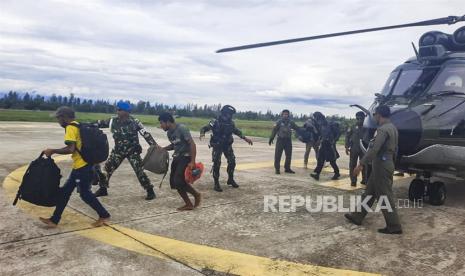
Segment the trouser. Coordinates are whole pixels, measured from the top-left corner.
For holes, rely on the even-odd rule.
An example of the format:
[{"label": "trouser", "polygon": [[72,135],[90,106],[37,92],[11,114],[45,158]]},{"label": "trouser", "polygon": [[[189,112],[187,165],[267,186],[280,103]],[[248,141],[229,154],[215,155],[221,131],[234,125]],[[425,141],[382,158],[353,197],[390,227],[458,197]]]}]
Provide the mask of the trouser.
[{"label": "trouser", "polygon": [[[139,153],[135,151],[128,153],[121,153],[113,149],[111,153],[104,166],[106,173],[106,181],[100,181],[99,184],[102,187],[107,188],[110,178],[114,172],[120,165],[124,159],[128,160],[136,175],[140,184],[145,190],[153,188],[153,186],[145,173],[143,169],[142,160]],[[105,177],[102,173],[101,170],[97,169],[97,173],[99,174],[99,178]]]},{"label": "trouser", "polygon": [[306,150],[304,156],[304,165],[307,165],[308,163],[309,156],[312,148],[314,149],[315,155],[315,159],[319,159],[318,158],[319,145],[318,142],[312,142],[314,141],[306,143]]},{"label": "trouser", "polygon": [[[325,156],[319,156],[317,161],[317,165],[315,169],[314,170],[315,173],[320,174],[324,166],[326,159],[323,157]],[[330,164],[333,169],[335,174],[339,174],[339,170],[338,165],[337,166],[336,160],[331,160],[333,161],[329,161]]]},{"label": "trouser", "polygon": [[292,148],[292,142],[291,138],[280,138],[278,137],[275,148],[275,155],[274,166],[277,171],[280,170],[280,163],[283,151],[285,152],[285,161],[284,166],[285,170],[290,170],[291,168]]},{"label": "trouser", "polygon": [[[356,167],[357,167],[359,160],[361,160],[362,159],[364,155],[362,151],[360,150],[350,150],[350,153],[349,158],[350,156],[349,166],[350,178],[352,183],[356,183],[357,181],[357,177],[353,176],[353,172],[355,168]],[[362,171],[362,180],[365,181],[366,181],[366,169],[365,167]]]},{"label": "trouser", "polygon": [[63,187],[59,188],[59,193],[55,210],[51,218],[50,218],[52,222],[58,224],[61,218],[63,212],[66,206],[75,187],[79,187],[79,193],[82,200],[93,209],[96,211],[100,218],[106,218],[110,217],[110,215],[91,191],[91,183],[93,176],[93,170],[91,165],[87,165],[79,169],[73,169],[69,177]]},{"label": "trouser", "polygon": [[213,169],[212,167],[213,174],[213,178],[215,179],[219,179],[220,173],[221,159],[223,153],[224,155],[227,160],[228,166],[227,164],[227,169],[228,177],[233,180],[236,165],[235,156],[232,146],[233,145],[214,145],[212,148],[212,155]]},{"label": "trouser", "polygon": [[[388,230],[395,231],[401,230],[400,221],[396,209],[395,200],[392,189],[394,168],[394,164],[382,164],[382,162],[388,163],[385,161],[380,161],[378,160],[373,162],[371,173],[370,177],[369,177],[366,189],[362,196],[362,200],[368,196],[372,196],[371,197],[367,204],[369,207],[373,206],[375,200],[380,198],[380,196],[385,196],[393,211],[389,211],[383,208],[382,211]],[[351,213],[353,217],[357,222],[361,223],[367,214],[366,210],[363,208],[358,212]]]}]

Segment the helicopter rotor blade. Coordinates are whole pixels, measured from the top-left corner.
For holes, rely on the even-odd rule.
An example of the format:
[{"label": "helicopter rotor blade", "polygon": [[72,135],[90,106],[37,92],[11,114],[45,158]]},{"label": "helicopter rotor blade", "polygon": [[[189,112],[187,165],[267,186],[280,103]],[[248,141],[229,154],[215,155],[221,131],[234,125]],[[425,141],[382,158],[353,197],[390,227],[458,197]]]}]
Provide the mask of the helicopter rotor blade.
[{"label": "helicopter rotor blade", "polygon": [[313,36],[290,39],[275,41],[260,43],[239,46],[221,49],[216,51],[216,53],[228,52],[256,48],[285,44],[306,41],[326,38],[333,37],[349,35],[361,33],[372,32],[384,30],[411,27],[421,26],[442,25],[446,24],[451,25],[461,21],[465,21],[465,15],[462,16],[449,16],[447,17],[429,20],[412,23],[396,25],[381,27],[372,28],[350,31],[328,34]]}]

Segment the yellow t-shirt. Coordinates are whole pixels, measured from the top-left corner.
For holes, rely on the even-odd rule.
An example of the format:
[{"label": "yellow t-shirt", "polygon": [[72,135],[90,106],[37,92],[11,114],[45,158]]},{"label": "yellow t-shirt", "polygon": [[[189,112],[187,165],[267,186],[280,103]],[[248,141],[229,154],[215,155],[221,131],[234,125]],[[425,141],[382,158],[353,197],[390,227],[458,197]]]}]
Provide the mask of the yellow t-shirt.
[{"label": "yellow t-shirt", "polygon": [[[67,145],[71,143],[75,143],[78,150],[81,150],[82,146],[82,142],[79,129],[75,126],[71,125],[67,125],[65,129],[65,138],[64,136],[65,144]],[[83,167],[87,165],[87,164],[78,152],[77,149],[72,155],[73,164],[72,168],[74,169],[78,169]],[[74,121],[71,123],[75,124],[79,124],[78,122]]]}]

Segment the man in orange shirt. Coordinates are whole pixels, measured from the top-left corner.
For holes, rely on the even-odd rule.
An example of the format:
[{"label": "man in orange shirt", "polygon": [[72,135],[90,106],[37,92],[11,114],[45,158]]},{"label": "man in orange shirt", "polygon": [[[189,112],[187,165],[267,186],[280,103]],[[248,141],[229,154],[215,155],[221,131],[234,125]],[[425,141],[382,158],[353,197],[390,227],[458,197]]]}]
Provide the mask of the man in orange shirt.
[{"label": "man in orange shirt", "polygon": [[50,227],[56,227],[67,204],[74,189],[78,186],[81,199],[97,212],[99,216],[98,220],[91,225],[96,227],[101,226],[111,217],[107,211],[101,204],[91,191],[91,184],[93,177],[93,170],[92,165],[86,162],[78,152],[82,147],[82,143],[79,128],[73,124],[78,124],[75,120],[75,113],[71,108],[64,106],[59,108],[54,115],[59,123],[65,130],[65,143],[66,147],[58,149],[52,149],[48,148],[43,151],[48,158],[54,154],[71,154],[73,162],[72,171],[64,186],[60,188],[56,208],[53,214],[50,218],[40,218],[41,221]]}]

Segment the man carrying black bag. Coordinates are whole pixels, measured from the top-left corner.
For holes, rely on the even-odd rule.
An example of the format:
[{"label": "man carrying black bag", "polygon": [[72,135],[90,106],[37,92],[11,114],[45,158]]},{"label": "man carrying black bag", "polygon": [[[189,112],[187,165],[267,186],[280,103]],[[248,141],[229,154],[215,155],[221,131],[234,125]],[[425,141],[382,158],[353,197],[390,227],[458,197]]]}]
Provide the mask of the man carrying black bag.
[{"label": "man carrying black bag", "polygon": [[59,123],[65,130],[65,141],[66,147],[59,149],[45,149],[43,153],[48,157],[54,154],[72,154],[73,165],[73,169],[69,177],[64,186],[60,188],[58,195],[56,208],[53,214],[50,218],[40,218],[41,221],[50,227],[56,227],[75,187],[79,187],[80,198],[98,213],[99,219],[91,225],[96,227],[101,226],[110,218],[110,214],[106,210],[101,204],[91,191],[91,184],[93,177],[93,173],[92,164],[88,164],[79,153],[82,148],[82,141],[79,129],[75,120],[75,112],[70,108],[65,106],[59,108],[54,115]]}]

